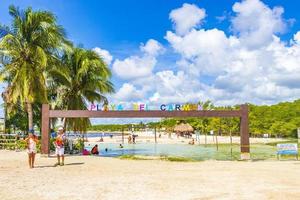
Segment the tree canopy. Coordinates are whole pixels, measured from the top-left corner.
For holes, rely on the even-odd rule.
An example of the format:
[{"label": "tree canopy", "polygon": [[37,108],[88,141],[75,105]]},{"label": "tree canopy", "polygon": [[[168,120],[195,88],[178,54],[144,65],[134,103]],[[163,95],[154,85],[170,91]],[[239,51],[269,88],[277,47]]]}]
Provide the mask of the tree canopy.
[{"label": "tree canopy", "polygon": [[[275,105],[257,105],[249,104],[250,111],[249,112],[249,118],[250,136],[261,136],[264,134],[268,134],[272,137],[296,137],[297,129],[300,125],[300,99],[290,102],[285,102],[279,103]],[[231,133],[234,135],[240,135],[239,130],[240,130],[238,118],[166,118],[168,119],[163,119],[159,122],[153,122],[146,124],[151,128],[155,127],[160,128],[164,127],[165,128],[170,129],[180,122],[184,121],[188,123],[194,127],[194,129],[199,129],[203,134],[207,133],[211,130],[213,130],[217,133],[223,135],[228,135]],[[204,109],[214,109],[231,110],[238,109],[239,106],[215,106],[210,102],[199,102],[199,104],[203,106]],[[91,126],[90,130],[116,130],[120,127],[113,125],[96,125],[92,127]]]},{"label": "tree canopy", "polygon": [[[18,128],[24,129],[24,120],[18,120],[19,117],[28,119],[28,128],[33,130],[34,124],[39,126],[39,120],[34,116],[39,116],[41,103],[49,103],[62,109],[86,109],[86,102],[102,102],[106,100],[105,94],[113,92],[113,86],[110,81],[111,73],[109,69],[100,56],[93,51],[74,47],[67,39],[63,27],[57,24],[56,18],[51,12],[38,10],[34,12],[30,7],[22,10],[14,6],[9,6],[9,13],[12,17],[12,22],[10,26],[0,25],[0,80],[5,82],[7,86],[3,96],[5,103],[5,112],[10,114],[8,122],[18,122]],[[83,119],[67,120],[70,129],[78,131],[85,131],[89,125],[89,120]]]}]

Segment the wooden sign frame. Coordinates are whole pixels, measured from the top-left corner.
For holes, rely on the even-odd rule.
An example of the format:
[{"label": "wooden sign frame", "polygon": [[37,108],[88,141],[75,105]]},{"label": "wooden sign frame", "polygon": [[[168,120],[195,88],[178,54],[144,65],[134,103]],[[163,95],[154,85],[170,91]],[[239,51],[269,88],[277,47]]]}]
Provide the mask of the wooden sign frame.
[{"label": "wooden sign frame", "polygon": [[189,117],[240,117],[240,140],[241,159],[250,159],[249,131],[248,106],[247,104],[241,105],[239,110],[204,110],[182,111],[162,111],[158,110],[140,111],[122,110],[124,111],[101,111],[79,110],[50,110],[50,106],[47,104],[42,104],[42,132],[41,153],[49,155],[50,151],[50,118],[174,118],[178,117],[182,118]]}]

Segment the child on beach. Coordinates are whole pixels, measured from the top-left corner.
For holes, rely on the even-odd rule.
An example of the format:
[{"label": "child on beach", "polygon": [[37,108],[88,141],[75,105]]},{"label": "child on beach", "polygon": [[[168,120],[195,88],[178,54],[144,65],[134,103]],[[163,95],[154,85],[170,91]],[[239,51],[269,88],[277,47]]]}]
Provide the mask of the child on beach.
[{"label": "child on beach", "polygon": [[[54,143],[56,151],[57,158],[58,162],[54,165],[57,166],[59,165],[62,166],[64,165],[64,148],[65,136],[63,130],[63,128],[61,127],[58,128],[58,133],[56,139]],[[61,161],[60,163],[60,159],[61,157]]]},{"label": "child on beach", "polygon": [[28,158],[29,166],[30,168],[34,168],[35,157],[36,153],[36,146],[38,142],[38,140],[36,136],[34,134],[34,130],[29,130],[29,134],[27,138],[25,140],[27,144],[27,148]]}]

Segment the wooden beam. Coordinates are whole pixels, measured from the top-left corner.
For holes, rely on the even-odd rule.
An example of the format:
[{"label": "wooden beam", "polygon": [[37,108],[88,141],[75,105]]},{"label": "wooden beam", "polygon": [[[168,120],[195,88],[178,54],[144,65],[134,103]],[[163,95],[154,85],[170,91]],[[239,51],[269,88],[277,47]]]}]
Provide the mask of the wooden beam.
[{"label": "wooden beam", "polygon": [[144,111],[100,111],[78,110],[50,110],[50,118],[154,118],[187,117],[241,117],[242,115],[241,110],[211,110],[191,111],[162,111],[158,110]]}]

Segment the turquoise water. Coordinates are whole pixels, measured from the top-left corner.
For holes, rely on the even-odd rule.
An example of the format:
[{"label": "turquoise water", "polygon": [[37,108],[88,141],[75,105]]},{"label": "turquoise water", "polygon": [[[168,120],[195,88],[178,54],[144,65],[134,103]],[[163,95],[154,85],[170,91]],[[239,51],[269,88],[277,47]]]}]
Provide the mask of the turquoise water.
[{"label": "turquoise water", "polygon": [[[100,133],[96,132],[94,133],[86,133],[85,136],[89,138],[100,137],[109,137],[113,136],[113,137],[117,136],[121,136],[123,134],[119,133]],[[69,132],[68,134],[67,132],[67,136],[68,138],[72,138],[74,139],[82,137],[83,136],[79,133]]]},{"label": "turquoise water", "polygon": [[[97,143],[100,150],[100,156],[107,157],[116,157],[124,155],[132,155],[155,156],[172,156],[188,158],[195,160],[207,160],[211,159],[218,160],[238,160],[240,157],[240,149],[239,145],[220,144],[217,151],[216,145],[197,145],[175,144],[123,144],[124,148],[120,148],[119,144],[101,143]],[[276,147],[269,145],[255,144],[251,146],[251,159],[276,159]],[[94,146],[90,145],[84,147],[88,150],[92,150],[90,149]],[[104,150],[107,149],[107,151]]]}]

